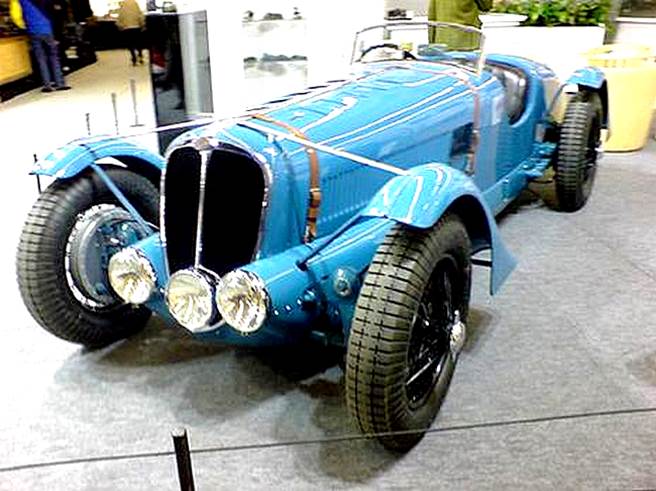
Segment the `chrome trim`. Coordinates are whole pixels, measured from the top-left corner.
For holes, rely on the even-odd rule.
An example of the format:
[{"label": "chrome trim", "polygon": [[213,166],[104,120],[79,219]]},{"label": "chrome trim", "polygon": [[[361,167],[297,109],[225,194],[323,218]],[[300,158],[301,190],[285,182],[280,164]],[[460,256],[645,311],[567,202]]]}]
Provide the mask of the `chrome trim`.
[{"label": "chrome trim", "polygon": [[[263,155],[257,152],[249,145],[238,138],[233,136],[224,128],[218,128],[216,131],[237,143],[237,147],[248,154],[249,157],[260,166],[265,183],[258,229],[258,236],[251,260],[255,260],[257,258],[263,239],[265,228],[266,220],[268,213],[270,194],[273,183],[274,177],[273,171],[270,164]],[[212,139],[213,145],[212,150],[218,150],[221,144],[219,140]],[[198,266],[202,266],[198,260]],[[200,235],[196,236],[199,240]]]},{"label": "chrome trim", "polygon": [[64,263],[64,270],[67,286],[76,300],[85,307],[91,310],[97,311],[112,307],[118,302],[111,304],[103,304],[91,298],[87,297],[76,283],[73,276],[71,264],[71,251],[73,240],[77,234],[82,231],[82,225],[87,216],[92,216],[100,212],[113,212],[117,210],[127,211],[115,205],[107,204],[98,204],[91,207],[78,215],[68,236],[65,248]]},{"label": "chrome trim", "polygon": [[480,53],[478,61],[477,71],[478,77],[482,76],[485,66],[487,59],[487,55],[485,49],[486,49],[487,39],[485,35],[481,29],[480,31]]},{"label": "chrome trim", "polygon": [[196,240],[194,260],[194,267],[197,268],[200,266],[200,258],[202,250],[202,235],[205,200],[207,169],[212,156],[212,150],[206,149],[200,151],[201,155],[201,171],[199,187],[199,193],[196,228]]},{"label": "chrome trim", "polygon": [[[255,249],[251,258],[253,260],[257,259],[262,242],[265,229],[266,220],[268,215],[269,200],[274,178],[274,174],[271,165],[262,154],[256,151],[247,143],[231,134],[224,128],[216,128],[217,133],[221,134],[227,138],[237,143],[237,146],[247,153],[261,168],[265,183],[258,234]],[[215,148],[220,146],[218,141]]]},{"label": "chrome trim", "polygon": [[465,323],[461,319],[459,310],[454,311],[454,318],[449,335],[449,341],[450,351],[453,358],[457,358],[464,346],[467,338],[467,331]]},{"label": "chrome trim", "polygon": [[[213,298],[216,310],[221,318],[221,322],[229,326],[234,330],[244,336],[252,335],[261,329],[269,318],[272,307],[272,302],[270,294],[263,279],[257,274],[253,272],[241,269],[236,269],[226,274],[223,278],[219,279],[215,287],[214,298]],[[255,329],[251,331],[244,331],[234,326],[226,321],[225,317],[219,308],[219,297],[221,294],[221,290],[220,290],[225,279],[228,279],[230,275],[237,275],[237,274],[246,276],[250,284],[260,289],[263,294],[264,300],[264,304],[265,316],[261,324]]]},{"label": "chrome trim", "polygon": [[[202,251],[202,228],[203,210],[205,198],[206,175],[212,152],[216,150],[220,150],[221,142],[215,138],[200,136],[186,141],[184,145],[179,145],[167,152],[168,159],[174,151],[184,148],[191,148],[201,153],[202,164],[201,173],[201,185],[199,197],[199,207],[197,217],[197,231],[194,267],[215,274],[202,266],[200,259]],[[274,179],[274,175],[271,165],[261,153],[257,152],[249,145],[229,133],[223,128],[218,128],[216,131],[237,143],[236,146],[246,153],[260,167],[264,180],[264,190],[256,243],[251,260],[256,260],[264,238],[266,222],[268,215],[271,191]],[[164,253],[166,272],[170,279],[171,273],[168,260],[165,221],[164,217],[166,204],[165,195],[165,189],[166,165],[163,170],[160,185],[160,240]]]},{"label": "chrome trim", "polygon": [[260,249],[264,238],[265,227],[269,209],[269,203],[270,193],[273,182],[273,172],[270,165],[262,155],[258,153],[252,153],[251,155],[260,166],[265,181],[258,233],[256,244],[251,260],[256,260],[259,256]]},{"label": "chrome trim", "polygon": [[129,302],[118,294],[112,283],[110,274],[108,265],[108,280],[112,289],[115,293],[120,298],[126,303],[130,303],[133,305],[141,305],[146,303],[152,297],[153,293],[157,288],[158,277],[154,267],[149,257],[141,250],[135,247],[129,246],[119,252],[110,258],[110,264],[112,259],[120,254],[125,254],[127,251],[134,252],[137,257],[147,265],[149,275],[153,282],[153,286],[147,299],[139,304],[136,304]]},{"label": "chrome trim", "polygon": [[[164,254],[164,259],[165,271],[168,279],[170,276],[170,271],[167,253],[166,231],[164,218],[165,202],[165,192],[166,170],[168,165],[165,165],[162,170],[160,176],[160,184],[159,189],[160,193],[159,212],[160,243]],[[168,164],[168,158],[166,163]]]},{"label": "chrome trim", "polygon": [[170,279],[171,273],[168,259],[167,244],[166,223],[165,219],[166,199],[165,188],[167,168],[168,168],[168,161],[174,152],[183,148],[190,148],[197,151],[197,149],[194,145],[188,144],[178,146],[170,152],[167,152],[167,165],[164,166],[161,173],[160,182],[160,210],[159,214],[160,228],[160,241],[164,254],[164,259],[166,274]]},{"label": "chrome trim", "polygon": [[[216,319],[218,312],[215,299],[217,285],[220,280],[216,274],[204,268],[196,268],[190,267],[178,271],[171,276],[168,281],[164,293],[164,299],[167,309],[176,321],[180,325],[187,330],[193,333],[199,333],[212,330],[223,325],[220,322],[218,326],[213,326],[212,322]],[[199,280],[199,282],[208,287],[212,305],[212,311],[209,320],[201,327],[196,329],[192,329],[185,326],[176,318],[171,309],[169,299],[169,288],[173,279],[177,274],[188,274]]]}]

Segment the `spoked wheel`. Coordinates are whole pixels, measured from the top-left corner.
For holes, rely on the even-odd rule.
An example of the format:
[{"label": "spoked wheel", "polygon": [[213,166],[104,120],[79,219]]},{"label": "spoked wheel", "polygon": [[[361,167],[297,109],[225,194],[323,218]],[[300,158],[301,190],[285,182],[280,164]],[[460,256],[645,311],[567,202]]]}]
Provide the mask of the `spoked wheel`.
[{"label": "spoked wheel", "polygon": [[597,93],[585,93],[576,95],[568,104],[564,120],[562,125],[556,160],[554,167],[555,173],[556,191],[560,211],[573,212],[583,207],[591,194],[596,173],[599,150],[601,143],[602,103]]},{"label": "spoked wheel", "polygon": [[[411,328],[411,336],[408,349],[408,375],[405,384],[405,388],[410,408],[419,408],[430,395],[442,373],[448,367],[451,350],[451,337],[453,333],[461,339],[462,324],[457,306],[453,304],[453,295],[452,290],[458,270],[457,265],[453,257],[447,256],[437,264],[426,288]],[[458,330],[457,334],[452,331]]]},{"label": "spoked wheel", "polygon": [[370,267],[359,296],[348,342],[346,366],[346,391],[348,408],[365,434],[376,434],[379,441],[389,449],[408,450],[420,440],[432,423],[447,392],[459,353],[465,341],[465,321],[468,311],[471,277],[470,242],[464,226],[458,217],[447,214],[430,230],[420,230],[399,226],[394,227],[379,248]]},{"label": "spoked wheel", "polygon": [[[32,315],[43,328],[62,339],[92,347],[102,346],[123,338],[141,329],[151,315],[148,309],[124,304],[112,291],[107,278],[107,268],[110,257],[121,249],[146,237],[149,233],[124,209],[96,174],[89,172],[71,179],[56,181],[41,194],[28,216],[21,235],[17,255],[17,273],[19,286],[24,303]],[[124,169],[110,169],[106,172],[147,221],[157,224],[159,193],[148,179]]]}]

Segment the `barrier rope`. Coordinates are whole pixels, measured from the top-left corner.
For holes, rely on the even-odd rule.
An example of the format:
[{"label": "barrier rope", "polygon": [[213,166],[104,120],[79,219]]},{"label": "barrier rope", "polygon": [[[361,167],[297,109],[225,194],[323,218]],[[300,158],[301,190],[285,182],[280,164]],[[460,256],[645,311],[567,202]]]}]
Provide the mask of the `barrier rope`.
[{"label": "barrier rope", "polygon": [[[428,435],[443,433],[502,427],[545,423],[602,417],[656,413],[655,407],[630,408],[539,417],[456,425],[424,429],[364,434],[363,433],[339,435],[331,437],[238,445],[230,445],[199,448],[190,450],[191,455],[204,454],[249,451],[299,446],[325,444],[336,444],[357,441],[369,440],[375,438],[409,435],[421,433]],[[72,459],[55,460],[46,462],[0,467],[0,473],[14,472],[24,470],[79,464],[151,458],[175,456],[175,451],[163,451],[159,452],[149,452],[111,455]]]}]

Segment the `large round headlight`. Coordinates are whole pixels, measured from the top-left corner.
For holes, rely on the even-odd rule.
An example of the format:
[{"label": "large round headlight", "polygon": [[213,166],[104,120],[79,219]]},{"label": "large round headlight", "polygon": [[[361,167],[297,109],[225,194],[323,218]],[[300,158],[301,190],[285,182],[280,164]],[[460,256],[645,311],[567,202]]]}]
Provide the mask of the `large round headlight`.
[{"label": "large round headlight", "polygon": [[172,275],[166,290],[166,302],[171,313],[180,324],[191,331],[202,331],[211,323],[214,314],[213,301],[213,287],[210,279],[200,272],[193,270],[183,270]]},{"label": "large round headlight", "polygon": [[126,248],[115,254],[111,257],[108,267],[108,275],[111,286],[118,296],[126,302],[134,304],[143,304],[149,299],[156,285],[156,275],[153,267],[151,263],[148,259],[140,250],[132,248]]},{"label": "large round headlight", "polygon": [[255,332],[260,328],[266,319],[269,302],[269,297],[262,280],[255,274],[247,271],[237,270],[229,273],[221,279],[217,287],[216,298],[217,307],[225,322],[237,330],[246,334]]}]

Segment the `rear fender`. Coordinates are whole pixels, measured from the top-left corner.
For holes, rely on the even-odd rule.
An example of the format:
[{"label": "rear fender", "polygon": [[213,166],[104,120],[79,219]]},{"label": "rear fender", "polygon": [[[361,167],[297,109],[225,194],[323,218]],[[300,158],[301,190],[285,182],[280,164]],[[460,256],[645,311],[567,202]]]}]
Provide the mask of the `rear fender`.
[{"label": "rear fender", "polygon": [[381,189],[361,213],[362,217],[382,217],[410,226],[425,229],[432,227],[446,212],[455,213],[460,217],[468,231],[472,244],[472,254],[487,249],[491,249],[491,260],[490,293],[495,294],[517,264],[502,241],[495,221],[478,188],[470,178],[460,171],[442,164],[427,164],[411,169],[408,175],[393,178]]},{"label": "rear fender", "polygon": [[163,157],[144,148],[117,137],[109,137],[103,138],[95,137],[76,140],[54,151],[41,160],[37,161],[31,173],[36,175],[49,176],[59,179],[70,178],[85,170],[100,159],[111,157],[135,172],[151,180],[158,188],[161,171],[164,167],[166,162]]},{"label": "rear fender", "polygon": [[603,128],[608,129],[609,125],[609,114],[608,95],[607,82],[603,73],[600,69],[592,67],[585,67],[574,72],[567,81],[565,85],[565,91],[569,93],[574,92],[585,92],[585,91],[598,93],[603,107],[603,117],[602,124]]}]

